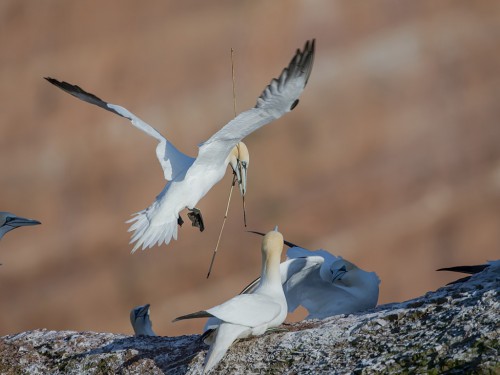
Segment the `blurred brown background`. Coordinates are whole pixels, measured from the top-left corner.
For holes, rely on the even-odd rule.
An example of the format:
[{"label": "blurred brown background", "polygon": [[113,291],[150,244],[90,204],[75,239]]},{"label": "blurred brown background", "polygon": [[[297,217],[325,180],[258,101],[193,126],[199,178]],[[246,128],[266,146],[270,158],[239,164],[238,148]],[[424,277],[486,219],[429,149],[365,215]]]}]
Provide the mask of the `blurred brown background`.
[{"label": "blurred brown background", "polygon": [[171,324],[173,317],[215,305],[234,295],[258,275],[260,268],[260,238],[244,231],[239,193],[235,192],[214,272],[208,281],[205,276],[221,223],[231,180],[230,173],[199,203],[208,228],[202,234],[187,224],[180,230],[178,242],[131,255],[126,222],[131,214],[148,206],[164,186],[163,174],[155,155],[156,142],[131,126],[128,121],[80,101],[50,85],[42,77],[49,76],[75,83],[108,101],[125,106],[158,129],[182,151],[196,156],[197,146],[233,117],[230,48],[235,50],[237,109],[241,111],[253,106],[265,85],[285,67],[296,49],[313,36],[317,39],[317,54],[311,78],[296,110],[245,139],[251,154],[247,201],[248,229],[268,231],[277,224],[287,239],[310,249],[323,248],[351,260],[364,269],[376,271],[382,280],[379,303],[405,300],[437,288],[458,276],[434,272],[437,267],[481,263],[498,257],[500,242],[500,1],[374,1],[370,3],[321,1],[215,1],[211,2],[135,1],[5,1],[0,2],[0,168],[0,209],[41,220],[44,225],[11,231],[0,243],[0,335],[37,328],[104,331],[130,333],[129,310],[138,304],[151,303],[154,328],[162,336],[199,332],[203,321]]}]

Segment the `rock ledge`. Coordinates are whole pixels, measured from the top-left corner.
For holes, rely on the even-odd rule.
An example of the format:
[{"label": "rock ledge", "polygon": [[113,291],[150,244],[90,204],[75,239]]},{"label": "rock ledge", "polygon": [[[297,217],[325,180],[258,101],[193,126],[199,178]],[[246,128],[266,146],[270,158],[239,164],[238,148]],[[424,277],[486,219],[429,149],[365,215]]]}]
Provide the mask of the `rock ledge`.
[{"label": "rock ledge", "polygon": [[[498,297],[500,286],[500,267],[492,266],[466,282],[444,287],[418,298],[401,303],[383,305],[364,313],[334,317],[320,321],[314,320],[284,325],[277,331],[235,343],[216,369],[218,373],[317,374],[352,373],[357,374],[380,373],[445,373],[450,374],[479,373],[492,374],[500,372],[499,355],[499,328],[500,304]],[[146,337],[142,338],[106,333],[61,331],[50,331],[41,329],[0,337],[0,374],[7,374],[199,374],[201,370],[207,346],[202,343],[199,335],[172,337]]]}]

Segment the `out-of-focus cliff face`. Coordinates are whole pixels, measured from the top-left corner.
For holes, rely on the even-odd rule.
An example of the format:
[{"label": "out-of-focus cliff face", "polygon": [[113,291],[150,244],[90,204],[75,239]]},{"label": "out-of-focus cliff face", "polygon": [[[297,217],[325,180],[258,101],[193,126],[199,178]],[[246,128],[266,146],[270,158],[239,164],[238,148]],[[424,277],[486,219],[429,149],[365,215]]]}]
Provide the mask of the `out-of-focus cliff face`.
[{"label": "out-of-focus cliff face", "polygon": [[125,106],[158,129],[182,151],[196,156],[197,146],[233,117],[230,48],[235,49],[237,111],[252,107],[268,81],[277,75],[306,39],[317,38],[316,62],[308,85],[296,110],[245,139],[251,154],[247,203],[248,229],[267,231],[277,225],[288,240],[312,249],[322,247],[347,258],[367,270],[376,271],[382,280],[380,303],[409,299],[441,285],[454,277],[433,272],[437,268],[498,258],[500,245],[500,53],[500,3],[493,1],[414,2],[380,1],[364,5],[345,2],[163,2],[108,1],[99,3],[58,1],[32,2],[12,0],[0,2],[0,193],[0,208],[43,221],[41,226],[12,231],[0,242],[0,335],[36,328],[130,332],[128,313],[133,306],[150,302],[155,332],[165,335],[198,332],[203,322],[169,323],[173,317],[220,303],[240,290],[260,272],[260,238],[244,231],[239,194],[235,192],[213,276],[204,279],[224,213],[230,182],[230,172],[199,204],[208,227],[203,234],[185,224],[174,243],[131,255],[126,223],[131,214],[148,206],[165,184],[154,150],[156,143],[125,120],[73,98],[47,83],[42,77],[49,76],[75,83],[104,99]]}]

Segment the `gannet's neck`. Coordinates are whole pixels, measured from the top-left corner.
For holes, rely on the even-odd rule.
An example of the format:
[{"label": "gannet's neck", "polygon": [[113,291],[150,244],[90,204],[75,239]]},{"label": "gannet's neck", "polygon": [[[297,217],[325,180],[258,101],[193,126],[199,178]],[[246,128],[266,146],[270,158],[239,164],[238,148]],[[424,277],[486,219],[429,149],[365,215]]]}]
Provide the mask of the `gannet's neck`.
[{"label": "gannet's neck", "polygon": [[276,289],[282,293],[283,293],[283,289],[281,283],[280,263],[281,259],[281,254],[283,247],[283,236],[278,231],[272,231],[265,234],[262,244],[262,260],[261,279],[260,288],[269,289]]},{"label": "gannet's neck", "polygon": [[262,266],[261,279],[261,286],[268,285],[279,285],[281,288],[281,275],[279,271],[280,269],[280,254],[273,253],[266,256],[263,252]]}]

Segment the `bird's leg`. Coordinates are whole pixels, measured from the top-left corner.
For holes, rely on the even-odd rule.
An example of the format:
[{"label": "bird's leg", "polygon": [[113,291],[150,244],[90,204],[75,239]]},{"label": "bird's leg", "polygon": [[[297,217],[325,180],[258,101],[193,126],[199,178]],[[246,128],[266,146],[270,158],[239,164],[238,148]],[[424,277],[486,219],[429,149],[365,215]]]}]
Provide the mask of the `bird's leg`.
[{"label": "bird's leg", "polygon": [[198,227],[201,233],[204,229],[205,229],[203,220],[202,215],[200,210],[194,207],[193,209],[189,209],[189,211],[187,214],[188,218],[192,221],[192,226]]},{"label": "bird's leg", "polygon": [[179,216],[177,220],[179,226],[182,227],[182,224],[183,226],[184,221],[180,215]]}]

